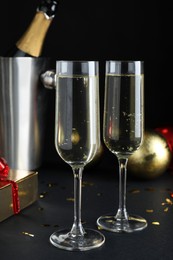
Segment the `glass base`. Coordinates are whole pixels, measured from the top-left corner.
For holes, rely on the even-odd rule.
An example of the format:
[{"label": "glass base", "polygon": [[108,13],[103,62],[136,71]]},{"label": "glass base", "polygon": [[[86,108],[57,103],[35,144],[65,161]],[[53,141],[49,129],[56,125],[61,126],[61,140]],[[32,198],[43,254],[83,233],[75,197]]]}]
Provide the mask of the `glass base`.
[{"label": "glass base", "polygon": [[102,246],[105,241],[105,237],[98,231],[90,229],[85,229],[85,234],[82,236],[76,236],[72,234],[71,233],[69,230],[62,230],[54,232],[50,237],[50,241],[55,247],[66,250],[73,251],[85,251],[100,247],[101,246]]},{"label": "glass base", "polygon": [[124,219],[120,220],[121,219],[116,219],[116,216],[108,215],[104,215],[106,216],[102,216],[97,219],[97,224],[100,228],[105,230],[119,233],[121,232],[125,232],[129,233],[131,232],[138,231],[142,230],[148,226],[147,221],[143,218],[139,216],[134,215],[130,215],[129,214],[128,219]]}]

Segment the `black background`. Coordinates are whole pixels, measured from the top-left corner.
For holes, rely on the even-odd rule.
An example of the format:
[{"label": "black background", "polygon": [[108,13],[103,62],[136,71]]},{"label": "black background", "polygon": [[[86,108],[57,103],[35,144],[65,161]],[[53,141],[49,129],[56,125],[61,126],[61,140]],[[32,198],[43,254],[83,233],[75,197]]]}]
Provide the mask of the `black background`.
[{"label": "black background", "polygon": [[[101,124],[102,122],[102,115],[104,91],[104,77],[105,61],[108,59],[125,59],[144,60],[145,66],[145,128],[152,128],[173,125],[172,96],[172,84],[171,79],[172,75],[171,54],[172,56],[171,30],[171,8],[157,1],[142,1],[136,0],[126,1],[106,0],[108,1],[90,0],[85,1],[73,0],[60,0],[58,11],[50,28],[47,35],[42,55],[50,57],[54,60],[59,59],[79,59],[98,60],[100,63],[100,88],[101,110]],[[0,54],[1,56],[16,42],[26,29],[34,16],[39,0],[27,0],[23,1],[19,0],[13,1],[8,0],[1,2],[0,29],[1,33],[0,48]],[[49,114],[48,123],[48,133],[51,137],[47,139],[47,145],[46,152],[49,153],[51,149],[55,152],[53,147],[54,117],[53,105],[48,109],[52,109]],[[51,93],[53,100],[55,95]]]},{"label": "black background", "polygon": [[[173,126],[172,63],[172,37],[173,31],[172,16],[172,10],[167,1],[113,0],[102,1],[98,0],[60,0],[59,9],[55,18],[48,32],[43,51],[43,56],[51,57],[53,61],[57,59],[79,59],[100,60],[100,85],[101,117],[102,121],[104,89],[104,76],[105,60],[110,59],[125,59],[144,60],[145,66],[145,128],[152,128],[166,126]],[[72,176],[66,177],[68,172],[58,170],[57,176],[57,168],[47,166],[44,170],[44,166],[39,174],[39,194],[45,194],[44,199],[39,199],[36,203],[22,211],[19,215],[14,216],[1,223],[1,259],[42,259],[58,259],[62,260],[73,259],[102,259],[156,260],[173,260],[172,232],[173,228],[172,221],[173,217],[172,204],[162,206],[166,198],[172,199],[169,194],[172,189],[172,177],[166,174],[153,181],[145,182],[137,181],[129,182],[128,188],[128,204],[130,209],[147,219],[148,223],[148,228],[138,233],[121,235],[103,231],[106,238],[106,243],[102,249],[90,251],[84,254],[67,252],[55,249],[48,241],[49,237],[58,225],[59,227],[71,225],[73,210],[73,204],[65,199],[72,196]],[[114,156],[107,151],[107,156],[103,155],[100,166],[106,165],[106,169],[102,175],[100,170],[96,171],[96,175],[86,175],[87,184],[94,183],[93,187],[89,185],[84,186],[83,197],[82,216],[87,225],[95,228],[95,221],[101,215],[109,211],[118,204],[118,196],[114,196],[115,191],[118,195],[118,184],[112,174],[112,178],[106,178],[110,168],[114,170]],[[0,56],[4,53],[16,42],[26,29],[33,17],[39,0],[5,0],[0,2]],[[50,101],[48,116],[45,120],[47,127],[45,153],[45,162],[55,162],[66,167],[71,175],[70,168],[58,156],[54,147],[54,91],[49,91]],[[35,237],[24,236],[22,231],[33,233]],[[147,213],[146,209],[153,209],[153,213]],[[152,225],[153,221],[158,221],[160,225]],[[137,193],[130,192],[136,189],[141,192]],[[169,207],[169,211],[164,211],[165,207]]]}]

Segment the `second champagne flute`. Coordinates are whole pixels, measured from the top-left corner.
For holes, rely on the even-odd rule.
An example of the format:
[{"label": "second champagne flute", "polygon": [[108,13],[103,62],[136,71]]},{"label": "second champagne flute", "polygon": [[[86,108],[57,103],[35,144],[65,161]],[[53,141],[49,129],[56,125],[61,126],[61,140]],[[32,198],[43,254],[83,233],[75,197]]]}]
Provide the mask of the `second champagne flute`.
[{"label": "second champagne flute", "polygon": [[53,233],[50,237],[50,242],[55,246],[62,249],[74,251],[84,251],[99,247],[104,243],[105,238],[99,231],[91,229],[84,229],[81,220],[81,211],[82,175],[85,165],[92,161],[97,152],[100,145],[100,129],[99,106],[99,65],[97,61],[57,61],[56,66],[57,83],[56,86],[56,107],[55,130],[55,144],[57,152],[64,161],[71,166],[74,178],[74,221],[71,229],[59,230]]},{"label": "second champagne flute", "polygon": [[115,232],[131,232],[143,229],[147,227],[147,221],[143,218],[139,216],[128,214],[126,207],[126,186],[127,164],[129,156],[132,154],[141,146],[143,138],[144,122],[144,65],[143,61],[106,61],[105,95],[104,100],[104,108],[103,137],[106,147],[117,157],[119,165],[119,207],[117,213],[114,215],[107,215],[99,217],[97,221],[98,226],[103,229]]}]

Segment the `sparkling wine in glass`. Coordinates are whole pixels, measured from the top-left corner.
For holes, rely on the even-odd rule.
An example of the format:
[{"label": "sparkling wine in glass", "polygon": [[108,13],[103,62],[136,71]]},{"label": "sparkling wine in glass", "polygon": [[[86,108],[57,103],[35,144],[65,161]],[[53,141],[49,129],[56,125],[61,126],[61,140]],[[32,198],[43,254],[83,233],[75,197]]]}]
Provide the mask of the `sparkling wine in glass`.
[{"label": "sparkling wine in glass", "polygon": [[55,144],[57,152],[64,161],[71,166],[74,178],[74,221],[71,229],[59,230],[53,233],[50,237],[50,242],[58,248],[73,251],[85,251],[99,247],[104,243],[105,238],[100,231],[88,228],[84,229],[81,220],[81,211],[82,175],[85,165],[92,161],[100,146],[100,129],[99,106],[99,66],[98,61],[56,61],[56,93],[55,138]]},{"label": "sparkling wine in glass", "polygon": [[106,61],[105,89],[104,104],[103,131],[103,137],[106,147],[117,157],[119,166],[119,206],[116,214],[104,215],[98,218],[97,221],[98,226],[106,230],[114,232],[130,232],[142,230],[147,227],[147,221],[142,217],[128,213],[126,206],[126,189],[127,167],[128,159],[142,144],[144,128],[144,61]]}]

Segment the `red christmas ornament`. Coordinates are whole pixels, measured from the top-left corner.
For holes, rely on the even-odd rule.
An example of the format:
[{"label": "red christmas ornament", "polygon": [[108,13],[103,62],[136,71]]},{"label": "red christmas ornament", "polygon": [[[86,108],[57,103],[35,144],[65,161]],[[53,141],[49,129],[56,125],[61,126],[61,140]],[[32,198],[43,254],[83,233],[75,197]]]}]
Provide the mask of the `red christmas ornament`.
[{"label": "red christmas ornament", "polygon": [[[170,150],[173,156],[173,127],[169,126],[167,127],[159,127],[155,129],[157,131],[163,135],[166,140]],[[169,167],[171,169],[173,169],[173,160],[172,158],[171,163]]]}]

